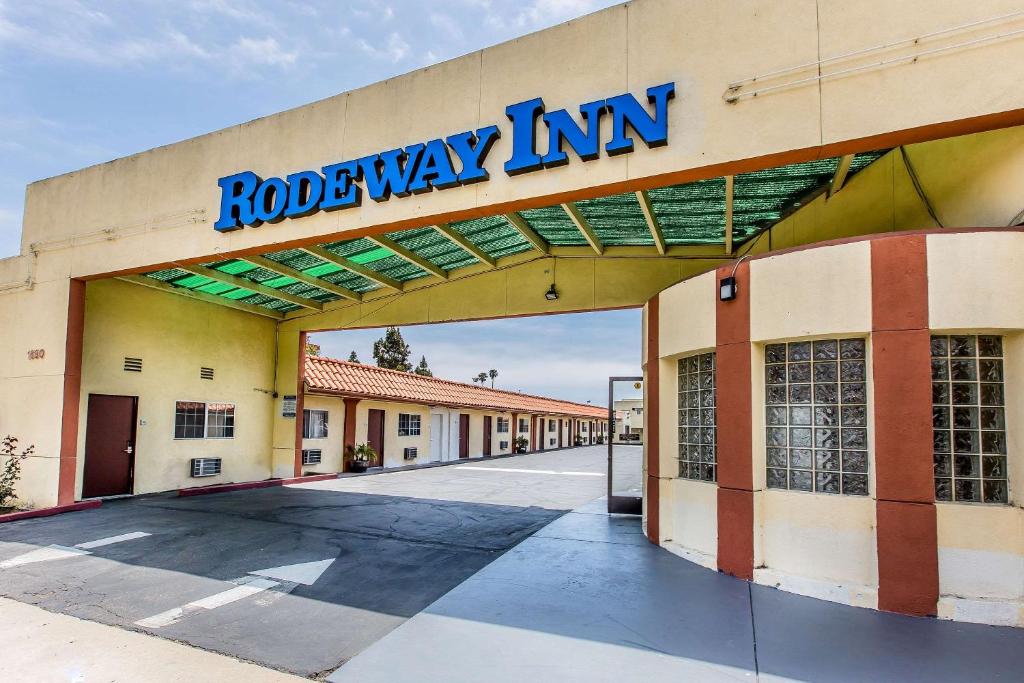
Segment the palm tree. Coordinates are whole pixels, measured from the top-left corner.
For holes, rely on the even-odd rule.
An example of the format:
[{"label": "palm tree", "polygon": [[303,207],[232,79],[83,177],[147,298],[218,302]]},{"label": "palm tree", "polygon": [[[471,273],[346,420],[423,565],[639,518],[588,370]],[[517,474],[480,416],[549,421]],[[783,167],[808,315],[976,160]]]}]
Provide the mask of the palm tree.
[{"label": "palm tree", "polygon": [[471,380],[475,383],[478,382],[482,385],[486,383],[488,376],[486,372],[481,372]]},{"label": "palm tree", "polygon": [[494,387],[495,380],[499,374],[496,369],[490,369],[487,374],[491,381],[491,388],[495,388]]}]

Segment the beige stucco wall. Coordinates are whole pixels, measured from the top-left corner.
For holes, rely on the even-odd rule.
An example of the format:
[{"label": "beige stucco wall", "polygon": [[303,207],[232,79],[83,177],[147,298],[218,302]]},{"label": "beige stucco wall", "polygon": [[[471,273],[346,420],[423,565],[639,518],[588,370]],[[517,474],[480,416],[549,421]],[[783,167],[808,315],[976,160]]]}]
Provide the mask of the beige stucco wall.
[{"label": "beige stucco wall", "polygon": [[[361,400],[356,408],[356,444],[367,442],[369,409],[384,410],[384,447],[383,460],[374,463],[386,467],[395,467],[429,461],[430,425],[430,408],[424,405],[379,401]],[[402,413],[419,415],[421,419],[421,432],[419,436],[398,436],[398,416]],[[419,456],[416,461],[405,461],[403,455],[404,449],[408,447],[417,447]]]},{"label": "beige stucco wall", "polygon": [[[258,480],[270,477],[270,437],[274,365],[274,321],[210,304],[165,295],[118,281],[97,281],[87,285],[79,441],[79,471],[77,493],[81,495],[89,393],[139,396],[134,493],[143,493],[208,484]],[[235,403],[235,437],[230,439],[174,439],[174,416],[176,400]],[[222,457],[222,475],[197,479],[189,478],[189,459],[196,457]],[[142,358],[143,372],[124,372],[124,357]],[[200,367],[214,368],[213,381],[200,379]]]},{"label": "beige stucco wall", "polygon": [[[801,594],[867,607],[876,607],[878,574],[875,532],[874,424],[869,409],[869,497],[853,497],[765,489],[763,355],[766,342],[850,336],[867,338],[868,402],[872,406],[870,244],[864,241],[780,254],[751,261],[751,312],[755,581]],[[1019,307],[1010,304],[1024,285],[1024,270],[1017,261],[1024,250],[1024,233],[991,231],[959,234],[932,233],[928,237],[929,317],[936,332],[995,333],[1004,336],[1010,505],[937,503],[941,618],[1024,626],[1024,510],[1022,504],[1024,429],[1024,332]],[[675,480],[677,359],[706,349],[707,339],[691,333],[695,328],[713,328],[713,322],[695,320],[695,311],[709,310],[701,296],[714,301],[716,291],[687,281],[661,294],[661,447],[661,536],[666,547],[705,564],[709,529],[716,528],[716,518],[706,492],[710,485]]]}]

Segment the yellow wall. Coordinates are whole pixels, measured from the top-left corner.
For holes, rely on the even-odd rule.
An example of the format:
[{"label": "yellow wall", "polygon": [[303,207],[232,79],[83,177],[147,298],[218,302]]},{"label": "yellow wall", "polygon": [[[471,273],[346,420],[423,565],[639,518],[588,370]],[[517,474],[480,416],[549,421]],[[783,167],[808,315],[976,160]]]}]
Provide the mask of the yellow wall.
[{"label": "yellow wall", "polygon": [[320,465],[307,465],[302,468],[303,474],[312,473],[333,473],[341,471],[344,451],[344,428],[345,408],[344,401],[337,398],[313,395],[306,393],[304,400],[304,409],[311,410],[326,410],[328,414],[328,429],[326,438],[304,438],[302,449],[322,449],[322,459]]},{"label": "yellow wall", "polygon": [[[270,477],[270,448],[275,324],[270,320],[215,305],[174,297],[118,281],[97,281],[87,285],[79,447],[79,471],[77,493],[81,493],[89,393],[139,396],[135,478],[135,494],[208,484],[258,480]],[[235,437],[231,439],[173,439],[175,400],[235,403]],[[196,457],[223,457],[222,475],[194,479],[189,477],[189,459]],[[143,359],[143,372],[137,373],[122,370],[125,356]],[[215,370],[214,381],[200,379],[200,367],[211,367]]]}]

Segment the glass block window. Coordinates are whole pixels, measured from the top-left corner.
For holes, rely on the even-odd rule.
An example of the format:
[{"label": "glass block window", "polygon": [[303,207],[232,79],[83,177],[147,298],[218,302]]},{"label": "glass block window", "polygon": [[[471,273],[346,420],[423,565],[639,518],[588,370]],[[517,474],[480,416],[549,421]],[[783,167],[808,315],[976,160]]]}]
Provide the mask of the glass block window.
[{"label": "glass block window", "polygon": [[399,414],[398,427],[398,436],[421,436],[421,416],[418,414]]},{"label": "glass block window", "polygon": [[1008,503],[1007,470],[1007,455],[1002,336],[942,335],[931,337],[933,410],[935,497],[937,501]]},{"label": "glass block window", "polygon": [[864,339],[828,339],[767,345],[765,349],[766,445],[767,486],[771,488],[853,495],[868,495],[868,450],[866,364],[865,343]]},{"label": "glass block window", "polygon": [[679,477],[683,478],[713,482],[717,480],[716,452],[717,437],[715,407],[715,353],[707,353],[678,360],[678,393]]}]

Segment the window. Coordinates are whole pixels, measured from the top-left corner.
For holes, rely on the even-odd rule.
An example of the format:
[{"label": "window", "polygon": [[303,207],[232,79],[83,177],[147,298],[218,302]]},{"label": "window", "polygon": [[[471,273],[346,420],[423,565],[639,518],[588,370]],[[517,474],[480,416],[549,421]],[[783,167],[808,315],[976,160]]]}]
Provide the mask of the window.
[{"label": "window", "polygon": [[216,438],[233,438],[234,434],[234,413],[235,407],[233,404],[221,403],[211,403],[207,405],[206,428],[206,437],[211,439]]},{"label": "window", "polygon": [[935,497],[937,501],[1007,503],[1007,441],[1006,436],[1002,336],[943,335],[931,337]]},{"label": "window", "polygon": [[404,414],[399,414],[398,427],[398,436],[419,436],[421,433],[421,416],[417,414]]},{"label": "window", "polygon": [[177,401],[175,405],[175,416],[174,439],[233,438],[234,434],[234,416],[235,408],[234,404],[224,403],[209,403],[186,401]]},{"label": "window", "polygon": [[639,407],[637,407],[633,409],[634,414],[638,415],[642,415],[643,413],[643,408]]},{"label": "window", "polygon": [[715,353],[706,353],[678,360],[679,477],[683,478],[713,482],[717,480],[716,450],[717,440],[716,417]]},{"label": "window", "polygon": [[529,431],[529,420],[525,418],[520,418],[518,422],[518,432],[525,433]]},{"label": "window", "polygon": [[553,420],[549,420],[548,425],[548,431],[551,432],[555,432],[557,428],[556,427],[556,421]]},{"label": "window", "polygon": [[328,410],[303,410],[303,438],[314,439],[328,438]]},{"label": "window", "polygon": [[816,341],[766,345],[765,350],[765,371],[767,486],[773,488],[853,495],[868,495],[868,453],[865,340],[861,339],[829,339]]},{"label": "window", "polygon": [[499,433],[508,433],[510,426],[510,420],[507,418],[498,417],[496,424],[496,431]]}]

